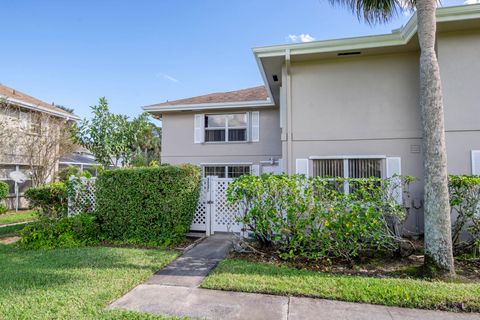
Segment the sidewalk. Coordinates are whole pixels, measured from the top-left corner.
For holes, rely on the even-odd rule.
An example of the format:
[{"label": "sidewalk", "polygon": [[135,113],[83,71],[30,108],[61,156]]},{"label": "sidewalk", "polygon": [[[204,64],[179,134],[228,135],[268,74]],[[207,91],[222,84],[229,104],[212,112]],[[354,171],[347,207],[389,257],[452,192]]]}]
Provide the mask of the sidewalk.
[{"label": "sidewalk", "polygon": [[381,306],[309,298],[280,296],[212,290],[197,288],[203,279],[230,250],[231,245],[229,236],[225,234],[217,234],[205,240],[168,266],[158,272],[144,284],[140,285],[110,305],[109,308],[116,308],[167,315],[185,316],[195,318],[218,319],[250,319],[272,320],[282,319],[295,320],[299,319],[334,320],[338,319],[365,320],[401,319],[406,320],[453,320],[480,319],[480,314],[455,313]]}]

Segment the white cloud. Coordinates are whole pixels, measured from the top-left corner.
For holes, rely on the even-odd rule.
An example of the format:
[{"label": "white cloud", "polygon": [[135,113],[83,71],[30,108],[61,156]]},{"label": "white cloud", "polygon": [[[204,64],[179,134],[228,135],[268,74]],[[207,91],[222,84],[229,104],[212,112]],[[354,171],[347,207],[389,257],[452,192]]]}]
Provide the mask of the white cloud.
[{"label": "white cloud", "polygon": [[305,34],[295,35],[289,34],[287,38],[292,42],[307,42],[316,41],[314,40],[316,39],[309,34]]},{"label": "white cloud", "polygon": [[156,76],[160,78],[162,78],[171,82],[175,83],[179,83],[180,81],[174,77],[165,73],[158,73]]},{"label": "white cloud", "polygon": [[480,4],[480,0],[467,0],[463,3],[466,4]]}]

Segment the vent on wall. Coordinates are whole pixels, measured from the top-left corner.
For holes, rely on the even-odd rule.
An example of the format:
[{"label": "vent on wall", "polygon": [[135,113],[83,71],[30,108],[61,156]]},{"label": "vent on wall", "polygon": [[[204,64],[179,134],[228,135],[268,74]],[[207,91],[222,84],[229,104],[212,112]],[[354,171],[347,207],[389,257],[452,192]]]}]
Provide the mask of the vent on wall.
[{"label": "vent on wall", "polygon": [[410,148],[410,152],[413,153],[419,153],[421,152],[421,148],[420,145],[411,145]]},{"label": "vent on wall", "polygon": [[345,56],[354,55],[358,55],[362,53],[360,52],[340,52],[342,53],[338,53],[337,56]]}]

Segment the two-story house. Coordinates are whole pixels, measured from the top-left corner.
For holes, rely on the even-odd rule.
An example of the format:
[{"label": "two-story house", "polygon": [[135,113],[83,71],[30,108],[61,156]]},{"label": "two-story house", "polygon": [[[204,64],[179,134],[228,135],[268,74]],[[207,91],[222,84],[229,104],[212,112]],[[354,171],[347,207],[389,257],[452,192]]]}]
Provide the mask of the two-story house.
[{"label": "two-story house", "polygon": [[[254,88],[171,101],[143,107],[147,111],[163,120],[162,161],[169,163],[191,163],[201,165],[205,176],[234,177],[247,173],[277,172],[301,173],[313,176],[337,176],[359,178],[371,176],[386,177],[396,174],[413,175],[421,180],[413,186],[412,199],[403,199],[414,213],[409,224],[411,232],[422,232],[422,133],[419,102],[419,49],[415,14],[405,26],[388,34],[254,48],[253,52],[265,85]],[[480,94],[478,88],[480,81],[480,4],[437,9],[437,50],[443,86],[448,162],[450,174],[480,174]]]},{"label": "two-story house", "polygon": [[[10,208],[15,207],[16,195],[16,190],[20,196],[19,206],[25,209],[26,203],[22,197],[23,193],[31,184],[31,180],[29,179],[17,184],[12,179],[12,172],[20,172],[28,178],[32,167],[32,150],[28,150],[31,141],[37,142],[42,141],[46,143],[59,141],[53,138],[48,141],[48,137],[39,140],[39,136],[49,134],[54,136],[53,127],[48,127],[48,119],[61,119],[61,121],[75,121],[80,119],[78,117],[62,109],[4,85],[0,85],[0,180],[7,182],[10,187],[10,194],[7,203]],[[54,145],[45,145],[45,152],[55,151],[58,147]],[[58,161],[51,166],[58,167]]]}]

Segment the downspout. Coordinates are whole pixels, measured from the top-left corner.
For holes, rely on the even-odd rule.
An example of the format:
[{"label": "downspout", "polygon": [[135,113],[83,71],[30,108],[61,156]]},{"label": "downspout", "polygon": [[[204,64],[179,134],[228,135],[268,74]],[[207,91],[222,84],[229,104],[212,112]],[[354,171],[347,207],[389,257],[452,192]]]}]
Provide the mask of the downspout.
[{"label": "downspout", "polygon": [[286,127],[287,149],[286,159],[287,173],[292,175],[295,171],[294,168],[292,150],[292,120],[291,85],[291,72],[290,67],[291,69],[290,58],[290,49],[286,49],[285,52],[286,74]]}]

